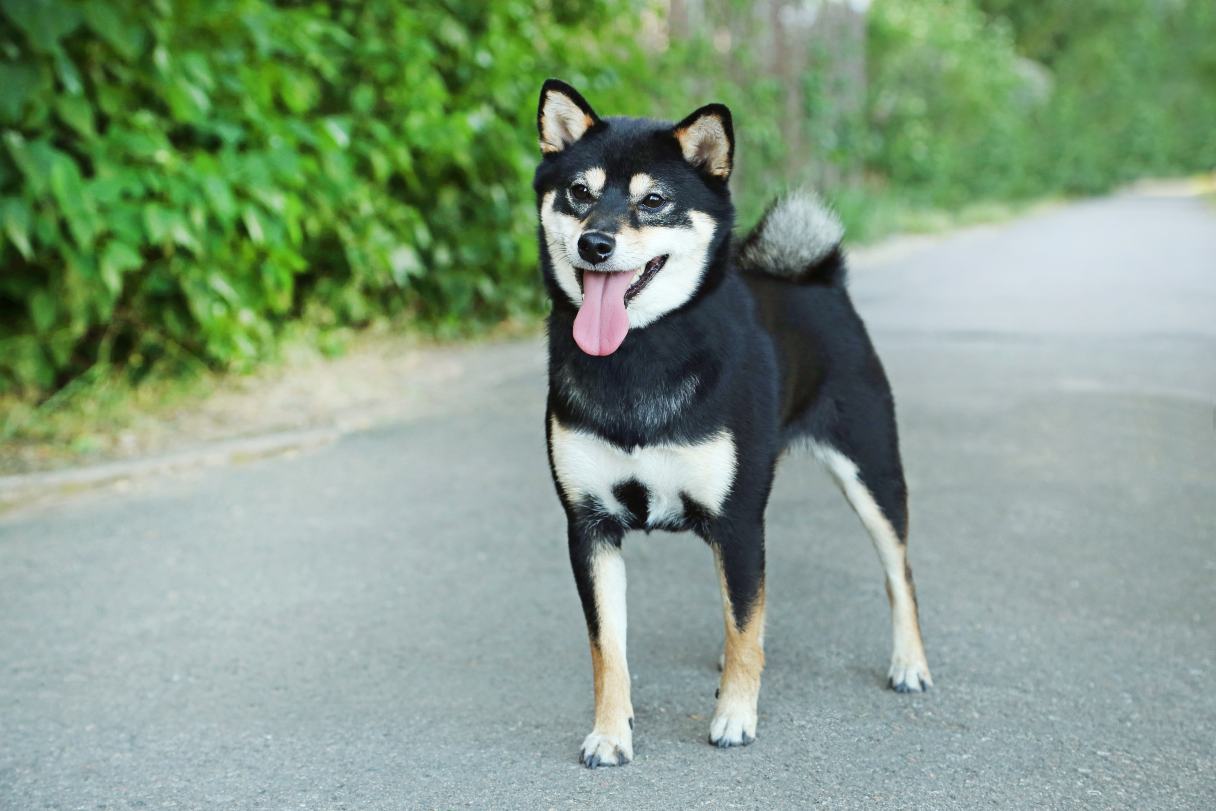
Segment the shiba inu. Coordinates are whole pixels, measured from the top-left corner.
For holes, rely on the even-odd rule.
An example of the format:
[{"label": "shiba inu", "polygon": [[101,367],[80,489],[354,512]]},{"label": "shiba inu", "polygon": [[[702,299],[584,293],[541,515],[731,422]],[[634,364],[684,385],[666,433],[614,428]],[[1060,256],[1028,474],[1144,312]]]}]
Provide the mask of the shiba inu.
[{"label": "shiba inu", "polygon": [[884,571],[895,635],[888,682],[898,692],[923,691],[932,684],[919,629],[918,608],[907,553],[908,511],[892,395],[880,361],[846,291],[842,225],[816,196],[803,192],[779,198],[738,246],[733,240],[734,211],[728,186],[735,152],[731,112],[720,104],[705,105],[675,124],[645,119],[601,118],[575,89],[551,79],[542,86],[537,117],[542,158],[535,175],[543,278],[553,303],[548,321],[549,379],[546,431],[551,472],[568,521],[569,554],[590,637],[595,703],[594,727],[581,746],[580,759],[589,767],[627,764],[633,758],[633,717],[626,652],[625,568],[619,548],[626,531],[640,529],[690,530],[705,540],[714,552],[723,596],[726,647],[709,741],[721,748],[749,744],[757,734],[757,703],[764,658],[765,574],[764,513],[779,456],[802,439],[828,469],[871,537]]}]

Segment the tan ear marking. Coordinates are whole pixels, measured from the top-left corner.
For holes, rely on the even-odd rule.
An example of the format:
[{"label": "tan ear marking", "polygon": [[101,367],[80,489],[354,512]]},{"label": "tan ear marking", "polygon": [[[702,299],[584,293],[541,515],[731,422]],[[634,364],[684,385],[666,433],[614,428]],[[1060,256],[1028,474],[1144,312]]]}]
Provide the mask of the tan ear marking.
[{"label": "tan ear marking", "polygon": [[540,147],[542,152],[549,153],[559,152],[582,137],[595,123],[591,115],[582,110],[574,100],[556,90],[549,90],[546,94],[540,117]]},{"label": "tan ear marking", "polygon": [[674,130],[674,134],[679,143],[684,157],[689,163],[702,168],[708,173],[717,177],[725,178],[729,176],[731,169],[731,152],[730,137],[722,120],[717,114],[709,113],[697,118],[687,125]]}]

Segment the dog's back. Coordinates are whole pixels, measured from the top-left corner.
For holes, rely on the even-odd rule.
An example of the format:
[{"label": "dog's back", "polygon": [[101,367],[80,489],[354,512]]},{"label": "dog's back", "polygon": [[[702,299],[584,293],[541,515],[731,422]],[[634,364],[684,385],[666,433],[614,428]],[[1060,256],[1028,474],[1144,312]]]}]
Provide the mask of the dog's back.
[{"label": "dog's back", "polygon": [[[886,377],[863,323],[854,308],[846,290],[846,261],[842,243],[844,228],[834,213],[813,193],[798,190],[776,201],[742,242],[736,256],[736,265],[754,298],[758,319],[773,341],[781,374],[781,421],[784,445],[799,437],[830,444],[862,433],[861,426],[848,425],[853,409],[877,399],[883,407],[891,403]],[[873,413],[865,414],[871,437],[877,431],[887,453],[897,453],[893,413],[875,421]]]}]

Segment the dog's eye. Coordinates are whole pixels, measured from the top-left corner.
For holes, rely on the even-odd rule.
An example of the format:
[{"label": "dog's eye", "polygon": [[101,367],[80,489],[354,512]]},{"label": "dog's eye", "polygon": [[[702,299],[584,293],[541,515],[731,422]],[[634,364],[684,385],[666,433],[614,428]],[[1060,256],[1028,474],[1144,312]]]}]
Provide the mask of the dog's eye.
[{"label": "dog's eye", "polygon": [[570,187],[570,194],[576,201],[583,202],[589,202],[594,198],[587,186],[578,182]]},{"label": "dog's eye", "polygon": [[664,197],[656,193],[649,194],[640,201],[640,205],[644,208],[655,210],[661,207],[666,201]]}]

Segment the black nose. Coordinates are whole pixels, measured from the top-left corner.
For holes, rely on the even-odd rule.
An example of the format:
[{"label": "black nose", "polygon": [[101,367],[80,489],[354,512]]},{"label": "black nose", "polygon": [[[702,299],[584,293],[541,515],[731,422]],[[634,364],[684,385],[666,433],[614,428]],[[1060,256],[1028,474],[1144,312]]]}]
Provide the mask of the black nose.
[{"label": "black nose", "polygon": [[586,261],[594,264],[607,260],[613,252],[615,247],[615,240],[611,235],[601,232],[591,232],[582,233],[578,241],[579,255]]}]

